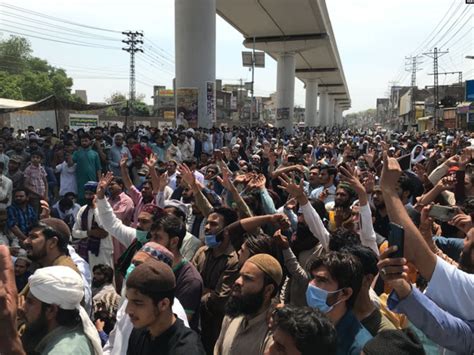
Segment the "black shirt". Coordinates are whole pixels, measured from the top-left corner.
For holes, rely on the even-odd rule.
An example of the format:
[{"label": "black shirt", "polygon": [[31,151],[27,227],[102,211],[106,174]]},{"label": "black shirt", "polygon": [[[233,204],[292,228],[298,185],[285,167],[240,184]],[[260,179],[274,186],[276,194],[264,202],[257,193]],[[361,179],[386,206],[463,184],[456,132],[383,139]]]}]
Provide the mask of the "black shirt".
[{"label": "black shirt", "polygon": [[180,302],[187,313],[192,313],[193,317],[189,324],[192,330],[198,330],[199,325],[201,298],[203,290],[203,284],[202,277],[193,264],[186,260],[182,260],[184,261],[174,268],[174,272],[176,279],[176,285],[175,296]]},{"label": "black shirt", "polygon": [[152,338],[148,330],[146,329],[133,329],[129,339],[127,355],[199,355],[205,355],[205,353],[201,342],[197,334],[192,330],[186,327],[182,321],[177,318],[175,323],[158,337]]}]

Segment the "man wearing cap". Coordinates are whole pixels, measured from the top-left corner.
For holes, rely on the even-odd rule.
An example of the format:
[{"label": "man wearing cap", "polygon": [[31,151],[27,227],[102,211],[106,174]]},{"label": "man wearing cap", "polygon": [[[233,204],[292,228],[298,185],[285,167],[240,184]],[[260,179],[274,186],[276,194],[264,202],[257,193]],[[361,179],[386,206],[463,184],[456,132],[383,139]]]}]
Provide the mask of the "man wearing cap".
[{"label": "man wearing cap", "polygon": [[6,176],[12,181],[13,185],[13,190],[15,190],[23,187],[23,173],[20,169],[21,161],[22,163],[21,157],[17,155],[13,155],[10,159],[10,160],[8,164],[8,172]]},{"label": "man wearing cap", "polygon": [[175,277],[171,268],[163,262],[150,258],[133,270],[127,280],[127,294],[128,304],[126,310],[134,327],[129,339],[127,355],[137,354],[156,354],[158,350],[160,354],[205,354],[203,347],[198,335],[192,330],[186,327],[183,322],[174,315],[172,309],[176,284]]},{"label": "man wearing cap", "polygon": [[267,322],[272,298],[276,296],[282,280],[282,269],[278,261],[273,257],[267,254],[256,254],[245,262],[240,271],[240,277],[235,281],[232,294],[226,305],[226,315],[223,321],[221,332],[214,349],[214,354],[263,354],[271,344],[272,338]]},{"label": "man wearing cap", "polygon": [[80,240],[78,254],[88,262],[92,271],[95,265],[104,264],[114,268],[113,255],[113,247],[112,240],[106,230],[102,228],[100,220],[96,217],[94,212],[96,208],[94,200],[97,186],[97,182],[90,181],[84,185],[84,196],[86,203],[79,211],[73,227],[72,234],[73,238]]},{"label": "man wearing cap", "polygon": [[25,304],[25,317],[27,321],[25,331],[22,338],[24,347],[27,352],[35,352],[41,354],[65,354],[73,352],[79,354],[89,354],[100,355],[102,351],[98,334],[87,314],[80,304],[84,296],[84,286],[81,277],[69,267],[63,266],[52,266],[39,269],[29,278],[30,291],[27,296]]}]

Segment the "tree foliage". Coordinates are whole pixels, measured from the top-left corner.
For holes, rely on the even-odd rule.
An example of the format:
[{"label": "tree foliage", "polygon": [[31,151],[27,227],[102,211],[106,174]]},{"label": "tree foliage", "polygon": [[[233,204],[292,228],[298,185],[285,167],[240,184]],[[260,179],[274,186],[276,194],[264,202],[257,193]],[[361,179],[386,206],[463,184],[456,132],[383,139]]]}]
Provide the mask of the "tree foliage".
[{"label": "tree foliage", "polygon": [[33,56],[31,45],[28,40],[22,37],[12,36],[8,39],[0,41],[0,97],[4,98],[29,101],[37,101],[54,94],[59,100],[66,100],[83,101],[78,97],[70,93],[73,83],[72,78],[68,77],[64,69],[54,67],[44,60]]},{"label": "tree foliage", "polygon": [[[127,116],[127,98],[126,94],[119,92],[113,92],[110,97],[104,99],[107,104],[120,104],[116,106],[110,107],[105,111],[107,116]],[[150,110],[148,106],[143,101],[146,95],[138,94],[134,103],[128,102],[128,116],[150,116]]]}]

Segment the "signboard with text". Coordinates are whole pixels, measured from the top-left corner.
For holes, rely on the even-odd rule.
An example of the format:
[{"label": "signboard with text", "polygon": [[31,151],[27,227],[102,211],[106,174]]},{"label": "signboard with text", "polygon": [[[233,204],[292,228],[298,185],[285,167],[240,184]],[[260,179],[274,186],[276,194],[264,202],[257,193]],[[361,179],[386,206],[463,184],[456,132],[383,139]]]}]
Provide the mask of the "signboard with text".
[{"label": "signboard with text", "polygon": [[98,115],[88,114],[75,114],[71,113],[70,115],[69,113],[69,125],[71,129],[76,130],[83,128],[86,132],[87,131],[91,128],[96,127],[99,125],[99,117]]}]

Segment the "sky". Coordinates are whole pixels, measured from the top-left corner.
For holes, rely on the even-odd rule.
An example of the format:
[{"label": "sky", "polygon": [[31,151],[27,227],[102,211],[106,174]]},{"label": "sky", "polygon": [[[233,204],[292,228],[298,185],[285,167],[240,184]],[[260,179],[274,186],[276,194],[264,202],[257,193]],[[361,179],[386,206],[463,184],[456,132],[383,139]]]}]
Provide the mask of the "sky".
[{"label": "sky", "polygon": [[[71,40],[110,46],[117,49],[92,48],[48,41],[42,39],[29,37],[35,55],[67,70],[68,75],[74,79],[74,89],[86,89],[89,102],[102,102],[114,92],[128,92],[129,54],[121,50],[122,34],[83,28],[39,17],[3,6],[1,4],[12,5],[81,24],[119,31],[128,30],[143,30],[145,37],[145,49],[147,55],[137,55],[137,93],[146,95],[146,102],[151,103],[152,85],[165,85],[171,88],[174,75],[174,0],[136,0],[132,2],[123,0],[70,0],[66,2],[62,0],[0,0],[0,39],[10,36],[4,29],[41,37]],[[474,78],[474,60],[464,59],[465,55],[474,55],[473,15],[474,5],[465,5],[465,0],[400,0],[396,1],[362,0],[349,1],[337,0],[326,0],[330,17],[352,102],[352,108],[344,113],[355,112],[375,107],[376,98],[386,96],[390,81],[397,81],[399,85],[410,85],[410,73],[405,70],[405,57],[429,51],[436,45],[445,45],[442,49],[450,52],[440,57],[440,72],[464,71],[464,78]],[[251,74],[248,69],[242,67],[241,56],[243,36],[216,14],[216,77],[226,83],[238,83],[240,79],[251,81]],[[267,96],[276,90],[276,62],[266,55],[266,68],[255,70],[255,96]],[[417,86],[432,85],[433,60],[426,56],[419,58],[421,70],[417,74]],[[304,107],[305,95],[303,83],[295,79],[295,104]],[[86,33],[66,37],[62,32],[73,29],[109,38],[100,40],[90,38]],[[439,84],[455,83],[458,79],[458,75],[439,76]],[[45,21],[64,28],[53,28],[31,20]]]}]

